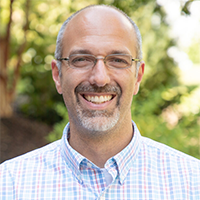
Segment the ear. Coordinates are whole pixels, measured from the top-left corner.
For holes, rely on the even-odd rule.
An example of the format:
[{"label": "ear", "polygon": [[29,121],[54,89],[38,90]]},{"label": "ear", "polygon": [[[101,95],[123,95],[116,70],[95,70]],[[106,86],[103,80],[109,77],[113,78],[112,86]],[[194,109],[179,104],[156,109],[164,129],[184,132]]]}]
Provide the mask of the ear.
[{"label": "ear", "polygon": [[144,74],[145,62],[141,61],[140,66],[138,70],[138,72],[137,79],[135,84],[134,95],[136,95],[138,93],[140,84],[142,80],[142,78]]},{"label": "ear", "polygon": [[59,72],[56,62],[56,60],[54,60],[51,62],[52,72],[52,76],[56,86],[57,92],[60,94],[62,94],[61,79],[60,74],[59,76]]}]

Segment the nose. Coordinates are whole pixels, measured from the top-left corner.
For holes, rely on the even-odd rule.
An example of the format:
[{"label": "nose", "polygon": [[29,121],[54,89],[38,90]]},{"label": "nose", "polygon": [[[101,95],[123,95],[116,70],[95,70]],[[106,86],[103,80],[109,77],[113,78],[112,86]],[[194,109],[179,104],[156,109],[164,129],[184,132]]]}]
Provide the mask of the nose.
[{"label": "nose", "polygon": [[106,67],[103,59],[97,59],[97,61],[95,65],[91,70],[91,72],[89,80],[90,84],[94,84],[100,87],[102,87],[109,83],[110,81],[109,71],[107,67]]}]

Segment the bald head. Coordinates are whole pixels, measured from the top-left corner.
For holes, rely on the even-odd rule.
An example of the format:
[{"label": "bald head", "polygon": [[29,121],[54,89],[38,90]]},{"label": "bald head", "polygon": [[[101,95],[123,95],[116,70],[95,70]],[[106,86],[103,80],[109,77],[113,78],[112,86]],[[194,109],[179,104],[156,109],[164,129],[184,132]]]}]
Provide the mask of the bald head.
[{"label": "bald head", "polygon": [[[92,5],[94,6],[89,6],[78,11],[68,18],[63,24],[60,30],[57,38],[57,42],[55,54],[55,59],[61,58],[63,53],[63,46],[68,46],[73,39],[74,38],[69,35],[73,36],[73,34],[80,34],[84,31],[91,34],[92,29],[97,36],[98,34],[102,37],[106,35],[110,34],[111,38],[113,33],[116,33],[116,31],[126,32],[126,37],[130,38],[130,44],[131,42],[131,38],[134,38],[133,47],[136,51],[136,58],[142,59],[141,42],[141,36],[138,28],[135,24],[125,13],[118,9],[114,7],[103,5]],[[61,64],[58,60],[57,65],[60,71]],[[80,31],[80,26],[82,28]]]},{"label": "bald head", "polygon": [[134,33],[134,29],[132,25],[125,15],[124,15],[117,10],[111,7],[99,5],[100,6],[95,6],[87,7],[81,11],[76,14],[69,22],[67,26],[68,27],[69,25],[71,29],[72,28],[74,24],[80,23],[78,24],[84,23],[90,25],[95,25],[95,24],[100,27],[103,27],[104,25],[109,23],[112,22],[111,26],[115,26],[119,25],[119,22],[122,25],[124,25],[124,28],[129,28],[132,30],[133,28],[133,35]]}]

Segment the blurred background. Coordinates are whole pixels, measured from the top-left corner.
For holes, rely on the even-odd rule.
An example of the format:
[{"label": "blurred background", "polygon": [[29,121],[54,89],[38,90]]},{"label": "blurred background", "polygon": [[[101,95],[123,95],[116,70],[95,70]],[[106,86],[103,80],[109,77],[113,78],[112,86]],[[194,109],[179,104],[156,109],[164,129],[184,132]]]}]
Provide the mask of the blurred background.
[{"label": "blurred background", "polygon": [[200,11],[200,1],[190,0],[95,0],[6,0],[0,0],[0,120],[0,162],[44,145],[61,138],[63,128],[68,121],[68,115],[61,96],[56,91],[51,75],[51,62],[54,56],[57,34],[63,22],[76,11],[88,5],[95,4],[102,4],[113,5],[119,8],[129,15],[136,23],[140,29],[143,41],[143,59],[146,64],[145,75],[141,85],[139,94],[134,97],[132,107],[132,116],[143,136],[151,138],[200,159]]}]

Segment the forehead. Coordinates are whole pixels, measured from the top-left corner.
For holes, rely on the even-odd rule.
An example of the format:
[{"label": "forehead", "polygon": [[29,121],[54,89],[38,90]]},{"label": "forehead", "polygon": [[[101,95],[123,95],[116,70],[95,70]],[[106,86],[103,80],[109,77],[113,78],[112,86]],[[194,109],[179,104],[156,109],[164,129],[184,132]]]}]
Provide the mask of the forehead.
[{"label": "forehead", "polygon": [[83,10],[79,13],[70,21],[66,27],[64,34],[63,41],[64,46],[70,48],[84,44],[92,45],[93,48],[98,42],[98,48],[101,48],[101,44],[106,46],[110,43],[114,44],[120,48],[120,45],[125,46],[132,48],[135,47],[136,35],[133,26],[129,20],[121,13],[113,8],[103,7],[94,7]]}]

